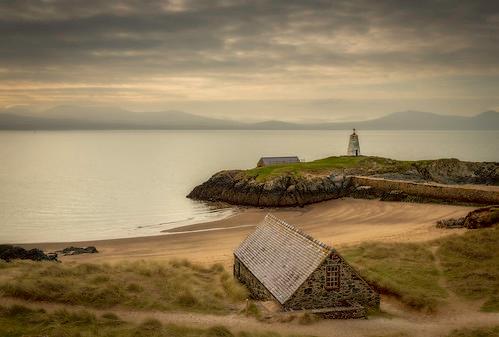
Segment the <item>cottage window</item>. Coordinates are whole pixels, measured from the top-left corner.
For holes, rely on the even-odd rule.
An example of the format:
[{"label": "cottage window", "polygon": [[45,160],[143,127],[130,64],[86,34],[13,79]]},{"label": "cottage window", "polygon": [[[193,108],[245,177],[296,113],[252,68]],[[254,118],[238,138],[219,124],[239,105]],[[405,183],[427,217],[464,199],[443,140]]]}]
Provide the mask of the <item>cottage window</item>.
[{"label": "cottage window", "polygon": [[330,265],[326,266],[325,281],[325,289],[328,290],[338,290],[340,287],[340,267],[339,263],[334,265]]}]

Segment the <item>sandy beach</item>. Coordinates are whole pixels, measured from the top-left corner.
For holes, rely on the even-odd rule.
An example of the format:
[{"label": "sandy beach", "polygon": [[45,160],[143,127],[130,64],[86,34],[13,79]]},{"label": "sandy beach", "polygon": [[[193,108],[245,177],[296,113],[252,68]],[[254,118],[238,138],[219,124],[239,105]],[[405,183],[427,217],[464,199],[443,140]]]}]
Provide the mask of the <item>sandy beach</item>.
[{"label": "sandy beach", "polygon": [[227,266],[231,264],[233,250],[269,212],[296,226],[320,240],[338,249],[364,241],[396,241],[401,242],[430,240],[443,236],[463,232],[459,229],[455,230],[436,229],[435,222],[440,219],[463,216],[475,208],[469,207],[433,204],[404,203],[345,198],[315,204],[300,208],[261,209],[255,208],[241,208],[232,216],[222,220],[177,228],[157,236],[95,241],[29,244],[23,246],[40,248],[46,251],[52,251],[72,245],[81,246],[94,245],[101,253],[66,257],[61,258],[66,261],[97,262],[110,262],[128,259],[161,259],[186,258],[198,263],[222,263]]}]

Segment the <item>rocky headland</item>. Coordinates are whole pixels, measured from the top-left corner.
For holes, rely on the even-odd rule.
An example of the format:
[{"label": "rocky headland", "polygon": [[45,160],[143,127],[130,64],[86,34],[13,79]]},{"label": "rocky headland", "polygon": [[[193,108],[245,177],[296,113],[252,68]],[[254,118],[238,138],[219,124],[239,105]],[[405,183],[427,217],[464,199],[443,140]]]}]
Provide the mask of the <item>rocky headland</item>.
[{"label": "rocky headland", "polygon": [[272,166],[243,170],[230,170],[218,172],[204,183],[194,188],[188,197],[192,199],[261,207],[299,206],[342,197],[375,198],[393,201],[429,201],[474,204],[499,204],[499,192],[495,189],[477,189],[455,186],[461,184],[499,185],[499,162],[467,162],[454,159],[446,159],[415,161],[400,161],[377,157],[351,157],[341,156],[327,158],[311,162]]}]

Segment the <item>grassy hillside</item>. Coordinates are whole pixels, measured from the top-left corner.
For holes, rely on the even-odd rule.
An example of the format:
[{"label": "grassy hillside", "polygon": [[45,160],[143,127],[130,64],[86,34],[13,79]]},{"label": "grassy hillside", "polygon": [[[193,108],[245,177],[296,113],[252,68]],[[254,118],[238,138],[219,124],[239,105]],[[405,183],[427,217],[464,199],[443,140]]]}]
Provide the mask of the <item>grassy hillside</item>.
[{"label": "grassy hillside", "polygon": [[439,272],[434,262],[434,257],[426,245],[410,243],[365,243],[356,247],[348,249],[344,252],[344,257],[357,268],[366,280],[382,293],[392,295],[400,299],[400,301],[415,309],[429,311],[433,311],[443,302],[447,295],[446,290],[439,286]]},{"label": "grassy hillside", "polygon": [[[447,298],[447,291],[451,291],[464,299],[483,300],[482,311],[499,312],[499,245],[499,226],[487,229],[471,230],[460,236],[450,236],[434,242],[420,244],[408,243],[365,243],[355,247],[347,249],[343,252],[347,260],[357,267],[366,280],[382,292],[396,296],[404,303],[416,309],[431,311],[435,310]],[[441,279],[445,280],[448,289],[443,289]],[[436,255],[432,254],[431,248],[437,246]],[[441,270],[436,262],[436,258],[440,259]]]},{"label": "grassy hillside", "polygon": [[247,175],[255,178],[260,181],[275,176],[287,174],[297,175],[308,174],[320,174],[329,173],[333,171],[341,171],[346,170],[353,173],[356,172],[358,173],[370,171],[375,171],[379,173],[404,171],[410,168],[412,162],[408,161],[399,161],[380,157],[358,156],[339,156],[335,157],[330,157],[314,161],[289,164],[275,165],[250,169],[245,171]]},{"label": "grassy hillside", "polygon": [[0,269],[3,276],[0,280],[0,294],[31,301],[43,301],[99,308],[109,308],[117,306],[136,309],[171,310],[218,313],[222,314],[237,310],[237,306],[247,297],[246,290],[240,285],[218,264],[207,268],[191,264],[187,261],[171,261],[167,263],[151,262],[122,262],[115,265],[81,264],[58,264],[50,262],[38,263],[20,261],[12,263],[0,263]]},{"label": "grassy hillside", "polygon": [[440,246],[437,252],[442,264],[444,275],[451,290],[465,298],[474,300],[481,299],[485,300],[481,310],[492,312],[499,312],[499,225],[489,229],[475,230],[468,231],[465,235],[447,238],[439,241]]}]

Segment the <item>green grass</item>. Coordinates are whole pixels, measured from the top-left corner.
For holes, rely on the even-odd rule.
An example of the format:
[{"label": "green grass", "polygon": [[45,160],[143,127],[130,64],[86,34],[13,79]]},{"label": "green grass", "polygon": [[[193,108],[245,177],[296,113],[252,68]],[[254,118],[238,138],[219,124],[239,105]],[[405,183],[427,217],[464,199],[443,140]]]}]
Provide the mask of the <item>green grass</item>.
[{"label": "green grass", "polygon": [[171,324],[163,324],[159,321],[154,319],[148,319],[138,325],[122,321],[119,317],[112,313],[104,314],[99,317],[85,310],[73,312],[65,310],[60,310],[50,313],[43,310],[35,310],[22,306],[15,305],[10,307],[0,306],[0,336],[5,337],[49,336],[58,337],[155,337],[280,337],[281,335],[274,333],[265,333],[243,332],[235,333],[223,326],[215,326],[205,329],[196,328]]},{"label": "green grass", "polygon": [[472,329],[470,328],[455,330],[448,335],[448,337],[499,337],[499,326],[494,326],[496,327],[480,328],[476,328]]},{"label": "green grass", "polygon": [[123,262],[115,265],[97,264],[60,264],[49,262],[30,262],[22,261],[2,265],[2,276],[0,280],[0,294],[11,297],[32,301],[44,301],[100,308],[110,308],[117,306],[139,309],[172,310],[218,313],[222,314],[236,310],[247,296],[246,290],[240,285],[219,264],[207,268],[192,264],[187,261],[153,262]]},{"label": "green grass", "polygon": [[446,290],[439,286],[439,273],[432,254],[426,245],[409,243],[363,243],[356,247],[350,248],[341,252],[350,263],[355,266],[367,281],[382,293],[393,295],[405,304],[417,310],[432,311],[447,297]]},{"label": "green grass", "polygon": [[340,172],[346,170],[352,174],[356,173],[360,174],[369,171],[376,171],[377,173],[396,172],[409,169],[414,162],[406,161],[400,161],[378,157],[357,156],[338,156],[336,157],[330,157],[314,161],[289,164],[275,165],[265,167],[255,168],[244,171],[245,174],[260,181],[277,176],[286,175],[290,175],[299,176],[307,173],[318,174],[330,173],[336,171]]},{"label": "green grass", "polygon": [[[446,297],[446,290],[440,286],[439,278],[443,277],[449,290],[466,299],[484,301],[481,311],[490,312],[499,312],[499,226],[486,229],[470,230],[462,235],[455,235],[440,239],[428,244],[404,243],[364,243],[354,247],[346,249],[342,252],[346,259],[356,267],[367,281],[382,293],[395,295],[402,303],[419,310],[434,311],[440,303],[444,302]],[[439,246],[436,252],[444,272],[439,273],[433,256],[429,248],[429,244]]]},{"label": "green grass", "polygon": [[486,300],[481,310],[492,312],[499,312],[499,226],[486,229],[471,230],[460,236],[453,236],[439,240],[440,246],[437,253],[441,261],[448,284],[451,290],[457,294],[466,298],[475,300],[482,299]]}]

